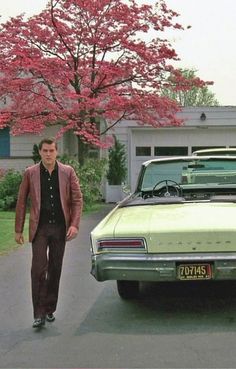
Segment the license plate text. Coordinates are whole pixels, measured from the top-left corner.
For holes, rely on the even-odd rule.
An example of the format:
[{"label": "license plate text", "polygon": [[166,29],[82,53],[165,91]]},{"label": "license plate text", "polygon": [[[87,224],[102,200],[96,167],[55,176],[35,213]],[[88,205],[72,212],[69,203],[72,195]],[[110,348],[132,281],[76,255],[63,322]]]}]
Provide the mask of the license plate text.
[{"label": "license plate text", "polygon": [[178,279],[183,280],[188,280],[207,279],[211,279],[212,275],[211,269],[211,265],[209,264],[182,264],[177,266],[177,275]]}]

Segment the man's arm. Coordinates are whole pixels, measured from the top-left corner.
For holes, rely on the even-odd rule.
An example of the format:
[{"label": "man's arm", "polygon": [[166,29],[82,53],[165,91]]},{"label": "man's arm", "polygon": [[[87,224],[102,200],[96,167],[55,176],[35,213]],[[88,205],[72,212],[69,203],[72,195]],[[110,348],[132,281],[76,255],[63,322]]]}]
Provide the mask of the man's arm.
[{"label": "man's arm", "polygon": [[22,244],[24,243],[23,232],[25,220],[27,201],[27,200],[29,192],[29,175],[28,171],[25,171],[21,184],[19,189],[17,202],[16,206],[15,223],[15,239],[18,244]]},{"label": "man's arm", "polygon": [[70,206],[71,218],[70,224],[67,233],[67,238],[68,242],[70,239],[75,238],[78,232],[80,220],[82,212],[83,204],[83,199],[78,177],[77,177],[73,168],[71,168],[70,183],[71,202]]}]

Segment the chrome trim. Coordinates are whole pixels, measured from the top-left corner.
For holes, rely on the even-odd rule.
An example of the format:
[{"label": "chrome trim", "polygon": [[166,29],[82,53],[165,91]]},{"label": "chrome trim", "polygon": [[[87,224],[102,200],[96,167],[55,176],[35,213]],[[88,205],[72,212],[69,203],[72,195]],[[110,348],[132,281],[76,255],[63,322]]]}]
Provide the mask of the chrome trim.
[{"label": "chrome trim", "polygon": [[229,252],[231,253],[204,253],[156,254],[134,254],[104,253],[92,255],[92,268],[91,273],[98,281],[113,280],[127,280],[150,281],[177,281],[177,264],[188,262],[208,262],[212,264],[214,280],[227,279],[231,280],[236,279],[236,253]]},{"label": "chrome trim", "polygon": [[[110,237],[106,238],[101,238],[96,240],[96,247],[99,253],[100,252],[104,252],[109,251],[107,252],[115,251],[119,251],[123,249],[123,250],[130,251],[134,250],[135,251],[139,251],[143,252],[147,250],[147,246],[146,239],[143,237]],[[105,241],[123,242],[124,244],[123,246],[105,246],[100,247],[99,244],[101,242],[107,242]],[[125,246],[125,243],[127,241],[140,241],[142,242],[142,246],[136,246],[138,247],[127,245],[129,246]]]}]

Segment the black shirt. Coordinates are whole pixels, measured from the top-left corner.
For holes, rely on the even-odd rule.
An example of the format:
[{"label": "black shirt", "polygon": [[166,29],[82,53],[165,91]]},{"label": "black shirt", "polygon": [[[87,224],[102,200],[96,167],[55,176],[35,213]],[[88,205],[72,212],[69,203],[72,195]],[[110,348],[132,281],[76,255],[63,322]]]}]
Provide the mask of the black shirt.
[{"label": "black shirt", "polygon": [[58,170],[58,166],[56,162],[55,167],[50,176],[49,172],[44,166],[41,161],[40,166],[40,172],[41,194],[41,201],[40,220],[40,224],[54,224],[65,225],[65,220],[61,204],[59,187]]}]

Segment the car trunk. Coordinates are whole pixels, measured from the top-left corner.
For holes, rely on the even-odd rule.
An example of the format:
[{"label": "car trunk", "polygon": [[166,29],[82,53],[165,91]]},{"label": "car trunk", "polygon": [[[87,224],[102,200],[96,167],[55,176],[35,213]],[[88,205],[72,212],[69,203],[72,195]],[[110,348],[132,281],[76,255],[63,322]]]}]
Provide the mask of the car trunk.
[{"label": "car trunk", "polygon": [[198,202],[200,203],[190,203],[167,205],[155,205],[131,207],[123,208],[119,210],[119,218],[116,218],[116,223],[114,226],[114,236],[125,237],[146,237],[148,252],[153,253],[204,252],[229,252],[236,251],[236,204],[230,203]]}]

